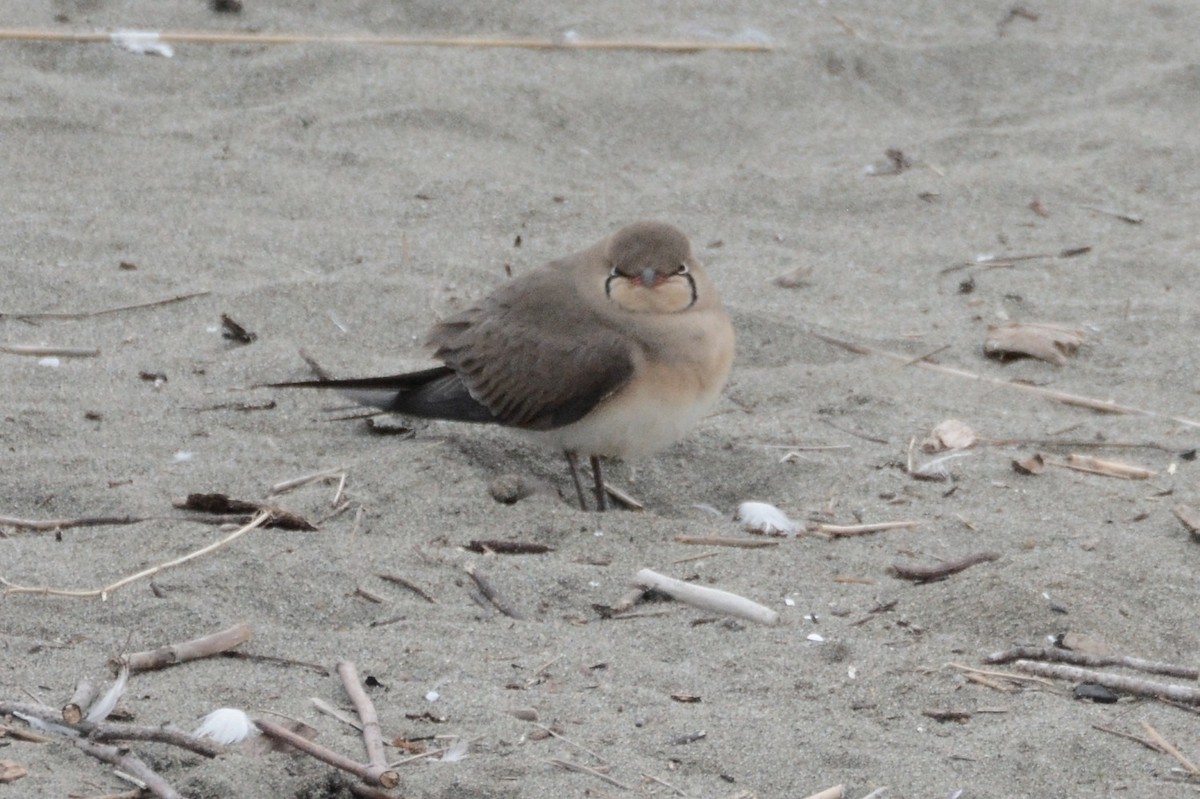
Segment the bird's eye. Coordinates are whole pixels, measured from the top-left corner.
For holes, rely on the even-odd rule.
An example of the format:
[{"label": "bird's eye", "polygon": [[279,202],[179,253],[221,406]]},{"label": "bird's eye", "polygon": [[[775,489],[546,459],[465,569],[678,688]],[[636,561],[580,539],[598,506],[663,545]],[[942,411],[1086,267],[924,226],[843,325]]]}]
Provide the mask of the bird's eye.
[{"label": "bird's eye", "polygon": [[686,263],[681,264],[675,274],[685,275],[689,274],[689,269]]},{"label": "bird's eye", "polygon": [[619,274],[618,270],[615,266],[611,269],[610,274],[610,278],[615,278],[619,276]]}]

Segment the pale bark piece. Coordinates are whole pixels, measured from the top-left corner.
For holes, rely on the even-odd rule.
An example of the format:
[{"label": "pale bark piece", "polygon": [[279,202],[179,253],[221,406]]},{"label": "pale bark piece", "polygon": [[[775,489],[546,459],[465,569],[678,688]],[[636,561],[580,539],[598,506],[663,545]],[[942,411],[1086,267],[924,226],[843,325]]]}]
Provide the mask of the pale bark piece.
[{"label": "pale bark piece", "polygon": [[1001,360],[1023,357],[1032,357],[1058,365],[1065,365],[1068,356],[1075,353],[1084,340],[1084,331],[1076,327],[1052,323],[1036,323],[1010,322],[1005,324],[989,326],[984,348],[985,355]]},{"label": "pale bark piece", "polygon": [[0,760],[0,784],[8,784],[27,776],[28,772],[27,768],[11,760]]},{"label": "pale bark piece", "polygon": [[978,439],[973,429],[960,420],[954,419],[948,419],[935,426],[930,432],[928,436],[921,444],[921,449],[927,453],[933,453],[966,449],[976,445]]},{"label": "pale bark piece", "polygon": [[1145,480],[1156,475],[1155,471],[1142,467],[1118,461],[1104,459],[1078,454],[1069,454],[1062,465],[1075,470],[1100,475],[1132,480]]},{"label": "pale bark piece", "polygon": [[696,585],[662,575],[649,569],[642,569],[637,573],[636,580],[639,584],[666,594],[679,601],[703,609],[735,616],[769,626],[778,623],[779,614],[775,611],[741,596],[726,591]]}]

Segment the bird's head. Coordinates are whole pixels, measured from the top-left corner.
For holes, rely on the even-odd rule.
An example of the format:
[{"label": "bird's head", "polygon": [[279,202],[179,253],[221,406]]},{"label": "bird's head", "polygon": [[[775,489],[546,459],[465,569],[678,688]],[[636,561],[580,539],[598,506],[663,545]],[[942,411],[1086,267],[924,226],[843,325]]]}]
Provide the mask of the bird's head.
[{"label": "bird's head", "polygon": [[697,303],[697,286],[694,274],[701,267],[692,253],[688,238],[675,227],[661,222],[645,221],[626,226],[611,236],[605,250],[605,263],[609,271],[605,284],[606,295],[624,309],[632,312],[675,313],[687,310]]}]

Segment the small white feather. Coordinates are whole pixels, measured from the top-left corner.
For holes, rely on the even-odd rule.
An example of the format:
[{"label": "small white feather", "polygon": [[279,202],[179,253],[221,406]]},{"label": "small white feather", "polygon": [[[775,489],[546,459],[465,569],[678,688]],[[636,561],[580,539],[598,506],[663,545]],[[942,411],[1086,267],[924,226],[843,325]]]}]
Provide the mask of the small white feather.
[{"label": "small white feather", "polygon": [[742,523],[745,529],[770,535],[782,533],[794,537],[800,528],[782,510],[771,504],[760,502],[749,501],[739,504],[735,518]]},{"label": "small white feather", "polygon": [[86,721],[94,723],[102,722],[110,715],[125,691],[129,675],[128,664],[123,664],[116,680],[106,693],[89,708],[86,717]]},{"label": "small white feather", "polygon": [[242,742],[252,735],[257,733],[257,729],[249,717],[244,711],[234,708],[219,708],[206,715],[193,734],[198,737],[209,738],[223,745],[228,745]]},{"label": "small white feather", "polygon": [[457,762],[462,760],[468,756],[468,742],[464,739],[459,739],[443,753],[439,759],[439,762]]}]

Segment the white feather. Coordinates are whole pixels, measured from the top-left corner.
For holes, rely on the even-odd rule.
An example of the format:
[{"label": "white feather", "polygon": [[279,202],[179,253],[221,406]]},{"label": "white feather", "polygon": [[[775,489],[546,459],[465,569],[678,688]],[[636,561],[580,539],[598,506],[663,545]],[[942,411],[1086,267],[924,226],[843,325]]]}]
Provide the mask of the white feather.
[{"label": "white feather", "polygon": [[90,707],[86,716],[86,721],[94,723],[102,722],[110,715],[125,691],[129,675],[128,664],[122,664],[121,670],[113,684],[104,695]]},{"label": "white feather", "polygon": [[200,725],[193,734],[198,737],[209,738],[224,745],[239,743],[256,733],[257,729],[249,717],[245,712],[235,708],[219,708],[206,715],[201,721]]},{"label": "white feather", "polygon": [[796,535],[799,529],[798,525],[787,517],[785,513],[775,506],[767,503],[750,501],[739,504],[735,518],[741,522],[746,529],[770,535],[774,534],[783,533],[790,537]]}]

